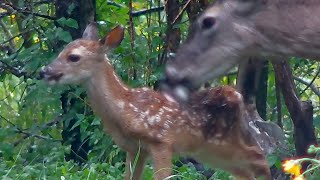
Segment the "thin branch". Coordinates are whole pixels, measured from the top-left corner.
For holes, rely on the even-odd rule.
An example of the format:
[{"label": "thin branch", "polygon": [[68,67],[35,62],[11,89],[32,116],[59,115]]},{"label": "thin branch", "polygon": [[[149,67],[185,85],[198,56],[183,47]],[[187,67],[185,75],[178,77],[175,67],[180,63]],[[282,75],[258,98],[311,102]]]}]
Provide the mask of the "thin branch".
[{"label": "thin branch", "polygon": [[[19,128],[16,126],[8,120],[6,119],[7,122],[10,122],[10,124],[14,125],[14,127],[17,129],[13,130],[17,133],[22,134],[22,138],[12,144],[15,146],[16,146],[21,143],[24,139],[26,139],[30,137],[38,138],[39,139],[48,140],[56,142],[60,142],[60,140],[56,140],[50,137],[45,136],[31,133],[26,130],[23,130]],[[57,117],[42,126],[38,131],[41,131],[58,123],[62,118],[62,116],[57,116]],[[0,115],[2,118],[3,116]]]},{"label": "thin branch", "polygon": [[107,5],[111,5],[119,8],[125,7],[124,6],[115,2],[107,0],[107,2],[106,0]]},{"label": "thin branch", "polygon": [[[21,36],[34,30],[35,29],[30,29],[32,30],[25,31],[18,34],[10,37],[10,38],[0,43],[0,44],[4,44],[11,41],[15,38]],[[0,21],[1,23],[1,19]]]},{"label": "thin branch", "polygon": [[1,63],[3,63],[1,64],[5,66],[4,69],[11,71],[9,72],[18,77],[20,77],[24,76],[26,78],[32,78],[28,76],[27,76],[26,72],[24,72],[16,68],[9,65],[9,64],[2,60],[0,60]]},{"label": "thin branch", "polygon": [[173,24],[177,23],[176,22],[185,10],[188,5],[191,1],[192,0],[188,0],[185,4],[182,9],[176,17],[172,23]]},{"label": "thin branch", "polygon": [[[24,81],[23,80],[21,81],[16,85],[14,86],[11,92],[12,94],[16,89],[17,87],[21,85]],[[0,101],[3,101],[7,99],[10,95],[10,93],[9,93],[6,95],[7,96],[2,99],[0,99]]]},{"label": "thin branch", "polygon": [[6,26],[4,22],[3,23],[3,19],[0,19],[0,25],[8,38],[10,38],[7,42],[9,42],[11,51],[14,52],[15,52],[15,44],[13,40],[13,37],[11,40],[12,35],[8,28]]},{"label": "thin branch", "polygon": [[15,127],[17,127],[17,126],[6,118],[0,114],[0,118],[1,118],[11,125]]},{"label": "thin branch", "polygon": [[44,4],[48,4],[53,3],[56,1],[54,0],[45,0],[37,2],[32,2],[34,6],[38,6]]},{"label": "thin branch", "polygon": [[[145,9],[137,11],[134,11],[130,12],[131,16],[134,17],[138,17],[140,16],[149,14],[163,11],[165,8],[164,6],[160,6],[158,7],[152,7],[149,9]],[[123,8],[124,6],[115,2],[111,1],[106,1],[107,5],[115,6],[115,7],[119,8]]]},{"label": "thin branch", "polygon": [[58,141],[60,140],[56,140],[49,137],[36,134],[33,134],[29,132],[18,129],[16,129],[15,132],[18,133],[25,135],[24,138],[25,139],[30,137],[34,137],[40,139],[54,141]]},{"label": "thin branch", "polygon": [[164,6],[159,6],[161,7],[151,7],[153,8],[138,11],[134,11],[131,13],[132,17],[138,17],[142,15],[145,15],[157,12],[160,12],[164,10]]},{"label": "thin branch", "polygon": [[19,8],[7,3],[2,3],[1,5],[0,3],[0,7],[7,10],[7,12],[5,13],[0,14],[0,18],[7,16],[8,16],[8,12],[10,16],[10,14],[12,14],[21,13],[25,15],[30,15],[31,13],[31,15],[47,19],[51,20],[55,20],[58,18],[46,15],[33,12],[24,10],[24,9]]},{"label": "thin branch", "polygon": [[280,83],[278,77],[279,76],[275,76],[275,81],[276,97],[276,103],[277,119],[277,123],[281,129],[283,129],[282,116],[282,107],[281,94],[280,90],[281,92]]},{"label": "thin branch", "polygon": [[[309,88],[318,96],[320,96],[320,92],[318,88],[314,85],[312,81],[310,82],[308,82],[299,77],[295,76],[293,77],[294,79],[295,80],[305,85]],[[306,88],[305,89],[301,94],[300,92],[300,96],[304,91],[305,93]],[[317,77],[316,75],[315,77]]]}]

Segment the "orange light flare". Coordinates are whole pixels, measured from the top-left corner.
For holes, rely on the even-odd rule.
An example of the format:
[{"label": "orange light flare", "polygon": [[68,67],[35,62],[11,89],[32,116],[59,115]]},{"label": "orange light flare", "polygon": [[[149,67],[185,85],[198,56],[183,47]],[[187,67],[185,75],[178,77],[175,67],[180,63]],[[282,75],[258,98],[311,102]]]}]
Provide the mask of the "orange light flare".
[{"label": "orange light flare", "polygon": [[284,161],[282,165],[283,169],[284,172],[288,174],[291,174],[293,176],[293,180],[305,180],[304,176],[301,173],[301,163],[300,165],[299,161],[295,160],[288,160]]}]

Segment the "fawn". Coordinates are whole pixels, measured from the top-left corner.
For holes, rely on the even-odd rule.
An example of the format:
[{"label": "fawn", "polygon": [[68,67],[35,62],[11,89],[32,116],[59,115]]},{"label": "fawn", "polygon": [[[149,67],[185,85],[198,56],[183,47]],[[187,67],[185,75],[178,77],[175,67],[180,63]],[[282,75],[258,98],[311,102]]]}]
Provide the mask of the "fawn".
[{"label": "fawn", "polygon": [[[67,45],[54,62],[42,69],[40,76],[50,84],[80,84],[85,87],[93,110],[102,118],[105,131],[110,134],[117,145],[127,152],[126,165],[126,179],[140,179],[146,158],[151,155],[154,165],[154,179],[161,180],[171,175],[172,154],[189,155],[213,167],[221,168],[228,171],[241,178],[252,179],[256,176],[263,176],[267,179],[271,179],[268,165],[262,152],[248,132],[243,109],[242,96],[231,87],[214,88],[194,93],[191,97],[189,104],[183,106],[173,101],[168,100],[165,96],[153,90],[146,88],[139,88],[135,89],[127,87],[117,76],[113,68],[105,54],[109,49],[117,47],[121,42],[124,36],[124,29],[119,25],[99,41],[96,24],[91,23],[87,26],[82,38],[74,41]],[[140,153],[134,171],[130,169],[138,152]]]}]

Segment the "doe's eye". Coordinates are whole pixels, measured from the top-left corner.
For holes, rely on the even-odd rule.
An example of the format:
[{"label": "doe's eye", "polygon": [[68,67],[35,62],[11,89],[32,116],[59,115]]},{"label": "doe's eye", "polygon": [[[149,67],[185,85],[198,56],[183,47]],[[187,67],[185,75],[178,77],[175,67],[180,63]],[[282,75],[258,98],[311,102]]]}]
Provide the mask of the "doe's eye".
[{"label": "doe's eye", "polygon": [[81,56],[72,54],[68,56],[68,61],[75,62],[79,61],[80,59],[80,57]]},{"label": "doe's eye", "polygon": [[205,17],[202,21],[202,25],[201,23],[202,29],[209,29],[213,27],[215,25],[216,21],[215,17]]}]

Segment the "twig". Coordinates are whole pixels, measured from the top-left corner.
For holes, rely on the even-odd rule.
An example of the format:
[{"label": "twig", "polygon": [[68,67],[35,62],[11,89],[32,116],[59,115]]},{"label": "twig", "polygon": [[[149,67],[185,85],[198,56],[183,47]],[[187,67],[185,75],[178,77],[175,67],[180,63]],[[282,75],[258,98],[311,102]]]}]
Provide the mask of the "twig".
[{"label": "twig", "polygon": [[[0,43],[0,44],[4,44],[11,41],[15,38],[23,35],[24,34],[28,33],[34,30],[35,29],[30,29],[32,30],[25,31],[13,36],[11,35],[12,36],[8,39]],[[1,19],[0,21],[1,23]]]},{"label": "twig", "polygon": [[176,24],[175,23],[177,20],[179,18],[186,8],[191,1],[192,0],[188,0],[185,5],[184,5],[182,9],[179,13],[174,20],[172,24]]},{"label": "twig", "polygon": [[281,92],[280,92],[281,90],[279,84],[281,83],[278,80],[277,76],[275,76],[275,80],[276,96],[276,103],[277,119],[277,123],[281,129],[283,129],[282,116],[282,107]]},{"label": "twig", "polygon": [[[3,29],[8,38],[11,37],[12,37],[12,36],[11,32],[8,30],[4,22],[3,23],[3,19],[0,19],[0,25]],[[11,51],[14,52],[15,52],[15,44],[13,40],[13,37],[11,40],[11,38],[6,42],[9,42]]]},{"label": "twig", "polygon": [[159,6],[161,7],[151,7],[153,8],[138,11],[134,11],[131,13],[132,17],[139,17],[139,16],[148,14],[162,11],[164,10],[164,6]]},{"label": "twig", "polygon": [[36,6],[44,4],[54,3],[56,1],[54,0],[43,0],[45,1],[34,2],[30,2],[34,4],[34,6]]},{"label": "twig", "polygon": [[[24,139],[26,139],[30,137],[34,137],[39,139],[48,140],[56,142],[60,142],[60,140],[56,140],[52,138],[45,136],[34,134],[28,132],[24,130],[20,130],[22,129],[15,127],[18,128],[14,131],[17,133],[23,134],[22,138],[12,144],[14,144],[14,146],[16,146],[21,143]],[[41,129],[37,130],[40,131],[41,131],[56,124],[60,121],[62,117],[60,116],[59,116],[55,118],[51,121],[43,125]]]},{"label": "twig", "polygon": [[34,16],[35,16],[51,20],[55,20],[58,18],[46,15],[33,12],[27,11],[23,9],[19,8],[7,3],[2,3],[1,5],[0,3],[0,7],[7,10],[9,12],[0,14],[0,18],[7,16],[11,14],[20,13],[29,15],[30,14]]},{"label": "twig", "polygon": [[[314,82],[317,78],[320,73],[320,68],[318,68],[318,70],[316,74],[310,82],[310,83],[305,84],[307,83],[301,79],[297,77],[295,77],[293,78],[300,82],[306,85],[307,86],[299,95],[303,94],[309,87],[319,96],[320,96],[320,93],[317,89],[313,84]],[[313,85],[313,89],[312,87]]]},{"label": "twig", "polygon": [[17,127],[17,126],[6,118],[0,114],[0,118],[1,118],[10,124],[15,127]]},{"label": "twig", "polygon": [[[11,92],[12,94],[16,89],[16,88],[24,82],[25,81],[21,81],[16,85],[14,86]],[[6,99],[10,96],[10,92],[8,95],[5,95],[7,96],[2,99],[0,99],[0,101],[4,101]]]},{"label": "twig", "polygon": [[4,65],[7,70],[8,70],[14,75],[18,77],[20,77],[24,76],[26,78],[32,78],[28,76],[27,75],[25,72],[23,72],[16,68],[9,65],[9,64],[2,60],[0,60],[0,62]]},{"label": "twig", "polygon": [[[295,80],[307,86],[309,86],[312,91],[318,96],[320,96],[320,92],[316,86],[312,83],[306,81],[299,77],[295,76],[294,75],[294,80]],[[301,92],[300,95],[302,94]]]},{"label": "twig", "polygon": [[[135,43],[134,45],[135,39],[135,33],[133,18],[132,14],[133,10],[132,0],[129,0],[129,30],[130,38],[131,56],[132,62],[135,63],[135,58],[134,53]],[[136,70],[134,66],[132,65],[131,69],[132,73],[133,74],[129,73],[129,78],[134,80],[135,78],[136,80]],[[130,77],[130,75],[131,75],[133,76]]]}]

